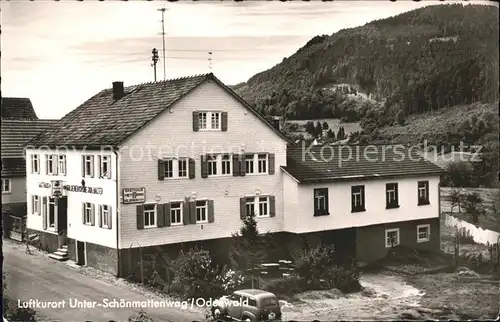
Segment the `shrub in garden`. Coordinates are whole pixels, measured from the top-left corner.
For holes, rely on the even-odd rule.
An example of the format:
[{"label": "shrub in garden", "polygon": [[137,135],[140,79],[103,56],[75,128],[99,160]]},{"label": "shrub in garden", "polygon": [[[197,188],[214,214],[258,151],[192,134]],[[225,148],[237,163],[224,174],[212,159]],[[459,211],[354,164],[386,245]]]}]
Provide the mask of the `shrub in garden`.
[{"label": "shrub in garden", "polygon": [[171,290],[188,297],[209,297],[214,295],[217,296],[222,292],[220,285],[217,281],[217,277],[220,272],[219,268],[212,264],[212,260],[208,251],[196,248],[195,248],[185,252],[181,251],[179,255],[172,264],[176,271]]},{"label": "shrub in garden", "polygon": [[274,294],[278,297],[287,296],[292,296],[298,293],[302,292],[306,290],[306,285],[303,280],[303,279],[297,276],[291,276],[289,277],[285,277],[266,281],[262,288],[265,290],[270,292]]},{"label": "shrub in garden", "polygon": [[231,269],[224,268],[220,273],[220,274],[216,276],[216,281],[219,288],[225,293],[231,293],[244,283],[245,280],[243,275],[239,272],[235,271]]},{"label": "shrub in garden", "polygon": [[128,318],[128,322],[154,322],[154,320],[147,316],[147,314],[142,310],[135,315]]}]

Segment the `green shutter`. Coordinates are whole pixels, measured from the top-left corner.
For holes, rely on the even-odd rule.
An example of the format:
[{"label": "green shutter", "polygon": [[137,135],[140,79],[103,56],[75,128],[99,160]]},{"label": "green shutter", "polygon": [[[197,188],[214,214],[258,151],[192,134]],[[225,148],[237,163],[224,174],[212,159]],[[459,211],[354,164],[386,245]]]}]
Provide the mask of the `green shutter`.
[{"label": "green shutter", "polygon": [[221,130],[223,131],[227,131],[228,127],[228,113],[226,112],[222,112],[221,115]]},{"label": "green shutter", "polygon": [[237,154],[233,154],[232,157],[232,166],[233,176],[238,176],[240,175],[239,170],[240,172],[240,156]]},{"label": "green shutter", "polygon": [[193,131],[199,131],[199,113],[196,111],[194,111],[192,115],[193,115],[192,120],[193,124],[192,122]]},{"label": "green shutter", "polygon": [[245,220],[247,215],[246,212],[246,199],[247,198],[244,197],[240,198],[240,219]]},{"label": "green shutter", "polygon": [[112,229],[112,217],[113,219],[112,212],[112,207],[110,206],[108,206],[108,229]]},{"label": "green shutter", "polygon": [[326,214],[329,214],[330,213],[329,208],[329,192],[328,188],[324,188],[323,191],[323,193],[325,197],[325,202]]},{"label": "green shutter", "polygon": [[209,200],[208,203],[208,222],[210,223],[214,222],[214,202],[213,200]]},{"label": "green shutter", "polygon": [[165,164],[163,160],[159,159],[158,160],[158,180],[160,181],[164,180],[165,176]]},{"label": "green shutter", "polygon": [[270,212],[270,217],[275,217],[276,213],[275,198],[275,196],[269,196]]},{"label": "green shutter", "polygon": [[171,220],[170,207],[170,203],[166,203],[162,205],[164,209],[163,211],[164,215],[164,226],[168,227],[169,226],[171,225]]},{"label": "green shutter", "polygon": [[85,155],[82,155],[82,177],[85,177]]},{"label": "green shutter", "polygon": [[240,176],[245,176],[246,174],[246,170],[245,155],[243,154],[242,153],[239,157],[239,172]]},{"label": "green shutter", "polygon": [[98,210],[98,226],[101,227],[102,227],[102,205],[99,205]]},{"label": "green shutter", "polygon": [[144,229],[144,205],[137,205],[136,210],[137,228],[138,229]]},{"label": "green shutter", "polygon": [[163,204],[157,204],[156,207],[156,213],[157,227],[164,227],[164,208]]},{"label": "green shutter", "polygon": [[95,226],[95,205],[93,204],[91,204],[91,225],[94,226]]},{"label": "green shutter", "polygon": [[189,205],[190,210],[189,213],[190,214],[189,219],[189,223],[192,224],[196,224],[196,202],[194,201],[192,202],[190,202]]},{"label": "green shutter", "polygon": [[275,154],[268,154],[268,174],[273,175],[275,172]]},{"label": "green shutter", "polygon": [[82,205],[83,206],[82,209],[82,222],[83,224],[87,223],[85,221],[85,202],[83,202]]},{"label": "green shutter", "polygon": [[188,163],[189,179],[194,179],[195,177],[195,160],[193,158],[189,158]]},{"label": "green shutter", "polygon": [[190,202],[184,202],[183,205],[183,223],[184,225],[188,225],[189,224],[190,214]]},{"label": "green shutter", "polygon": [[207,156],[205,155],[201,155],[201,160],[200,164],[201,168],[201,177],[203,178],[207,178],[208,176],[208,167]]}]

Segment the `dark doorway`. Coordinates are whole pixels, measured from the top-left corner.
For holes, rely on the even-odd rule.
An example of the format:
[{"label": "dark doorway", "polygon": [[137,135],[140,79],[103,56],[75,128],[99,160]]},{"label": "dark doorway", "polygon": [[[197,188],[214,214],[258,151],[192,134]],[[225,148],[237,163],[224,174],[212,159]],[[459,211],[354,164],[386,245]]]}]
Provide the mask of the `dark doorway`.
[{"label": "dark doorway", "polygon": [[56,216],[55,211],[55,198],[49,197],[49,217],[48,224],[50,228],[56,228],[56,224],[55,217]]},{"label": "dark doorway", "polygon": [[57,230],[59,237],[59,247],[64,246],[62,245],[67,245],[67,226],[68,222],[67,217],[67,197],[61,197],[57,198]]},{"label": "dark doorway", "polygon": [[86,264],[85,243],[83,242],[77,241],[76,245],[77,249],[77,264],[80,265],[84,265]]}]

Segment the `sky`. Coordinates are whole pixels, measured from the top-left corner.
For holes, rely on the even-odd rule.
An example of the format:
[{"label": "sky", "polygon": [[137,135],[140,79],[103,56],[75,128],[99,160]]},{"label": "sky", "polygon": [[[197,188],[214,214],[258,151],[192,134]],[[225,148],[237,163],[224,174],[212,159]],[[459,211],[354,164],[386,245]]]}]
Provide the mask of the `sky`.
[{"label": "sky", "polygon": [[125,86],[154,81],[151,52],[154,47],[159,50],[160,61],[157,67],[157,80],[164,80],[160,8],[166,7],[165,17],[166,79],[212,72],[228,86],[246,81],[255,74],[270,68],[292,54],[314,36],[333,33],[341,29],[359,26],[371,21],[392,16],[421,7],[440,3],[431,1],[350,1],[329,2],[277,2],[255,1],[238,2],[202,1],[195,2],[137,1],[82,1],[34,1],[1,1],[1,65],[2,97],[30,97],[39,118],[60,118],[103,89],[110,88],[113,81],[123,81]]}]

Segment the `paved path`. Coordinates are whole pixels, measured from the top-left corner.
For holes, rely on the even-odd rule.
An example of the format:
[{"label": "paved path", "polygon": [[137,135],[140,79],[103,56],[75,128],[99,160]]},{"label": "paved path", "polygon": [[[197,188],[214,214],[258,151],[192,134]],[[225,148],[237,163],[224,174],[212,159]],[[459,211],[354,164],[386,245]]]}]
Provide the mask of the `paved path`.
[{"label": "paved path", "polygon": [[[40,254],[30,255],[25,254],[25,246],[4,240],[3,247],[4,260],[3,271],[7,273],[7,287],[6,294],[12,301],[25,301],[58,302],[65,301],[64,307],[54,308],[36,308],[37,314],[47,318],[51,321],[62,321],[66,322],[79,321],[127,321],[128,317],[138,312],[141,308],[111,308],[105,304],[104,299],[110,300],[143,301],[148,300],[145,296],[125,286],[116,285],[84,275],[62,263],[44,257]],[[155,321],[200,321],[204,319],[204,315],[174,307],[162,308],[147,307],[143,310]],[[96,302],[95,307],[77,308],[71,308],[69,304],[74,304],[76,299],[80,304],[84,301]]]}]

